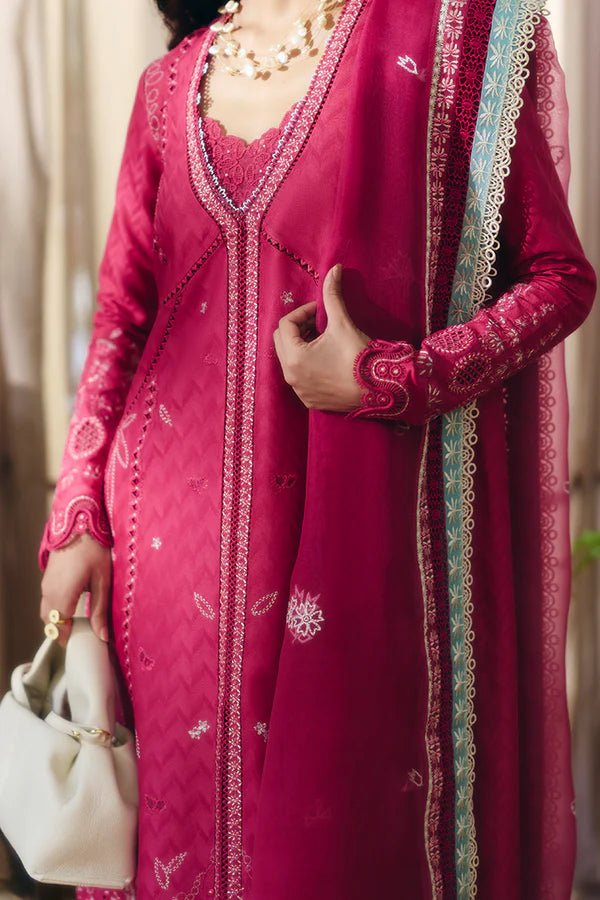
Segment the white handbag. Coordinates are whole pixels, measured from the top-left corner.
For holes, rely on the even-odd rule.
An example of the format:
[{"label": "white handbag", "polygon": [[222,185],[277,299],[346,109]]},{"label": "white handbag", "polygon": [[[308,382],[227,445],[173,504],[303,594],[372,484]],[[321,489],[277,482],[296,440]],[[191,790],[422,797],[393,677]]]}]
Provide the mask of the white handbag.
[{"label": "white handbag", "polygon": [[48,636],[31,661],[16,667],[11,676],[11,688],[0,702],[0,828],[34,880],[47,883],[123,889],[131,884],[135,875],[138,793],[136,759],[132,732],[115,722],[116,682],[107,644],[95,635],[87,617],[76,615],[66,649]]}]

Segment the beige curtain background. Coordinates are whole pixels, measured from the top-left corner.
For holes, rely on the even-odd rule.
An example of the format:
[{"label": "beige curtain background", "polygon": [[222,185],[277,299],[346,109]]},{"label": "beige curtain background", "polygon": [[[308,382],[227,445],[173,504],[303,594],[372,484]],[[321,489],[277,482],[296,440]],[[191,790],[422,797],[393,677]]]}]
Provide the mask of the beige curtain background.
[{"label": "beige curtain background", "polygon": [[[61,456],[74,393],[86,348],[95,297],[96,274],[112,210],[117,172],[136,83],[143,65],[164,52],[167,37],[151,0],[4,0],[0,4],[0,77],[4,89],[0,149],[0,201],[2,236],[0,243],[0,691],[7,690],[9,672],[18,663],[30,658],[43,636],[38,616],[40,575],[35,558]],[[572,714],[579,837],[577,880],[582,896],[599,896],[600,884],[600,631],[598,569],[591,568],[575,580],[569,636],[569,696]],[[600,272],[600,56],[600,0],[547,0],[560,57],[566,72],[571,115],[572,168],[571,206],[588,253]],[[585,325],[566,342],[571,406],[571,485],[573,538],[584,528],[599,528],[600,432],[600,300]],[[10,896],[8,865],[0,860],[0,898]]]},{"label": "beige curtain background", "polygon": [[[600,569],[597,565],[582,572],[574,581],[569,630],[569,678],[573,744],[573,759],[577,798],[578,854],[576,881],[584,896],[600,897],[600,615],[598,605],[600,594]],[[597,52],[600,41],[600,0],[550,0],[549,5],[559,56],[566,71],[571,130],[572,170],[570,202],[584,245],[596,269],[600,274],[600,57]],[[599,297],[585,325],[567,341],[567,354],[571,418],[570,444],[571,524],[574,539],[583,529],[600,529],[600,301]]]},{"label": "beige curtain background", "polygon": [[[2,233],[0,244],[0,691],[5,693],[11,668],[31,657],[43,637],[38,611],[40,574],[36,564],[37,549],[57,473],[76,386],[86,347],[94,302],[95,279],[113,205],[116,177],[136,84],[142,67],[165,51],[166,34],[150,0],[0,0],[0,77],[3,105],[0,147],[0,202]],[[0,844],[0,898],[35,891]],[[37,886],[37,896],[61,896],[63,892]]]}]

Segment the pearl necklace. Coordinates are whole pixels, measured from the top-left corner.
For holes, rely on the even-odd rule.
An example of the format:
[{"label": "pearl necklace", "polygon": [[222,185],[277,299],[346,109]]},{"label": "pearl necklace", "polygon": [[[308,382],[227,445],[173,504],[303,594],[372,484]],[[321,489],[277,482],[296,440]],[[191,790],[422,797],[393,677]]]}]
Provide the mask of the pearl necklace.
[{"label": "pearl necklace", "polygon": [[[318,0],[316,11],[312,16],[302,15],[293,22],[293,30],[287,41],[271,46],[265,54],[259,54],[242,46],[231,35],[239,26],[234,25],[233,18],[240,9],[240,0],[228,0],[218,11],[224,14],[229,14],[227,20],[214,22],[209,27],[216,35],[216,39],[209,49],[209,54],[224,61],[223,70],[229,74],[234,75],[242,74],[251,79],[264,76],[272,71],[286,68],[293,60],[308,55],[315,46],[317,37],[321,31],[330,29],[335,24],[331,12],[345,0]],[[234,60],[238,65],[233,65]]]}]

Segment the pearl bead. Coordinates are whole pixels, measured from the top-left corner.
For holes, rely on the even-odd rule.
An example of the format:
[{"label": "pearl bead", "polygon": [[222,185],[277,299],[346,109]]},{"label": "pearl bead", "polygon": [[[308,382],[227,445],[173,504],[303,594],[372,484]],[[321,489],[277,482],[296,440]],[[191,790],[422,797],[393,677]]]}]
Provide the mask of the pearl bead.
[{"label": "pearl bead", "polygon": [[[209,27],[217,36],[223,36],[223,41],[215,40],[214,45],[208,48],[208,53],[214,57],[223,57],[224,71],[233,74],[242,74],[251,80],[271,70],[286,68],[292,58],[300,55],[304,57],[313,52],[314,44],[313,28],[317,25],[325,30],[329,30],[333,23],[331,11],[340,5],[341,0],[317,0],[315,13],[308,17],[302,16],[293,21],[291,33],[285,42],[268,48],[265,55],[240,47],[240,43],[227,36],[238,27],[230,17],[228,21],[213,22]],[[241,6],[240,0],[227,0],[219,9],[219,13],[233,14],[238,12]],[[225,64],[225,59],[236,58],[239,62],[239,68]]]}]

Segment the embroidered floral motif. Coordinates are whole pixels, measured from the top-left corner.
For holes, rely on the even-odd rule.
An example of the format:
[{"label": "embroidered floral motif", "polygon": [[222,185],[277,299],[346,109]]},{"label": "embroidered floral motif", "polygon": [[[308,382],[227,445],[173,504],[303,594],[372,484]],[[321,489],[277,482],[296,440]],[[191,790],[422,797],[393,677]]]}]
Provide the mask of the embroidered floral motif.
[{"label": "embroidered floral motif", "polygon": [[276,473],[272,478],[273,483],[277,490],[284,490],[293,486],[297,481],[297,475],[294,473]]},{"label": "embroidered floral motif", "polygon": [[313,638],[321,629],[324,618],[323,612],[317,603],[320,594],[312,596],[306,591],[301,590],[296,586],[290,598],[287,611],[286,623],[295,640],[306,642]]},{"label": "embroidered floral motif", "polygon": [[140,646],[138,650],[138,656],[141,664],[144,669],[148,671],[152,670],[155,664],[155,660],[146,653],[144,649]]},{"label": "embroidered floral motif", "polygon": [[408,773],[407,781],[402,789],[403,791],[407,791],[415,788],[419,788],[423,786],[424,782],[423,776],[419,771],[415,769],[411,769]]},{"label": "embroidered floral motif", "polygon": [[209,724],[207,720],[200,720],[193,728],[188,731],[189,735],[194,739],[200,739],[209,729]]},{"label": "embroidered floral motif", "polygon": [[154,870],[156,881],[163,890],[168,890],[171,876],[182,864],[188,852],[182,852],[175,856],[166,864],[155,858],[154,863]]},{"label": "embroidered floral motif", "polygon": [[331,821],[333,817],[331,807],[325,805],[321,798],[317,798],[309,811],[305,815],[304,821],[307,826],[311,826],[321,822]]},{"label": "embroidered floral motif", "polygon": [[257,722],[254,729],[259,736],[263,737],[263,738],[266,743],[268,736],[268,723],[262,722]]},{"label": "embroidered floral motif", "polygon": [[199,492],[203,490],[207,487],[208,483],[208,479],[203,476],[198,478],[190,477],[186,480],[188,484],[194,491]]},{"label": "embroidered floral motif", "polygon": [[292,292],[286,290],[281,293],[281,299],[284,304],[293,304],[295,301]]},{"label": "embroidered floral motif", "polygon": [[160,537],[157,536],[152,538],[151,543],[151,547],[156,550],[160,549],[162,545],[162,541]]},{"label": "embroidered floral motif", "polygon": [[204,617],[210,620],[214,619],[216,614],[215,611],[209,602],[203,596],[196,592],[194,592],[194,598],[197,608]]},{"label": "embroidered floral motif", "polygon": [[158,799],[146,793],[144,798],[146,806],[150,811],[155,812],[159,812],[165,809],[166,805],[166,800]]}]

